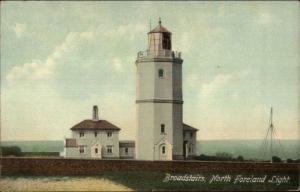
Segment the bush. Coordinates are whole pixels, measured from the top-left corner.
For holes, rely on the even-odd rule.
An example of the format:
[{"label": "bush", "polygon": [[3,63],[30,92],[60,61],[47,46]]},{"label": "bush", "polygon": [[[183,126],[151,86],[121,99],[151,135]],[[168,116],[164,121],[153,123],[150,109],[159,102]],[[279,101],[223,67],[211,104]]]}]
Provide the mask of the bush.
[{"label": "bush", "polygon": [[244,161],[244,160],[243,156],[239,155],[241,156],[238,156],[236,160],[241,162]]},{"label": "bush", "polygon": [[272,158],[272,162],[276,162],[274,163],[278,162],[282,162],[281,158],[276,156],[273,156]]},{"label": "bush", "polygon": [[20,148],[21,147],[15,146],[1,146],[1,152],[2,156],[22,156],[22,152]]},{"label": "bush", "polygon": [[218,159],[219,159],[224,161],[233,160],[233,156],[231,154],[224,152],[220,152],[216,153],[217,160]]},{"label": "bush", "polygon": [[195,159],[197,160],[208,161],[216,161],[216,157],[212,156],[206,156],[208,155],[201,154],[201,155],[196,157]]},{"label": "bush", "polygon": [[225,152],[221,153],[217,153],[216,156],[210,156],[203,154],[202,154],[199,156],[195,157],[196,160],[207,161],[238,161],[242,162],[240,161],[245,161],[243,157],[242,155],[241,157],[241,155],[236,158],[233,158],[231,154],[227,153],[223,153]]}]

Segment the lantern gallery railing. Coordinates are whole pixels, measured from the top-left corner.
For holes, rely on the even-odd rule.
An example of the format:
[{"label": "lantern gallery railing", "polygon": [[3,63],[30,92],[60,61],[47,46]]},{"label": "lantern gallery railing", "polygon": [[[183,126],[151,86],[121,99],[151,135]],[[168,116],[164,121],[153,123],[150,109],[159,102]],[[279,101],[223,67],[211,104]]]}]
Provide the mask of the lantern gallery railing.
[{"label": "lantern gallery railing", "polygon": [[150,50],[142,51],[138,52],[137,57],[138,58],[156,57],[162,57],[179,58],[180,60],[181,56],[181,52],[174,51],[163,49],[164,50],[148,51]]}]

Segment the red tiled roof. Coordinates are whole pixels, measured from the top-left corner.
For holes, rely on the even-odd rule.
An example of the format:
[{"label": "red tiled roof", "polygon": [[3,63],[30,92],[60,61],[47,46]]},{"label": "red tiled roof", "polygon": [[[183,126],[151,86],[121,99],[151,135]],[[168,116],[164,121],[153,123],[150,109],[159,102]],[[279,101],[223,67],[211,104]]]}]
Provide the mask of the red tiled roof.
[{"label": "red tiled roof", "polygon": [[198,129],[184,123],[183,124],[183,131],[198,131]]},{"label": "red tiled roof", "polygon": [[100,120],[96,121],[90,120],[85,120],[75,125],[70,129],[73,130],[117,130],[117,131],[121,130],[120,128],[105,120]]},{"label": "red tiled roof", "polygon": [[165,27],[160,24],[158,26],[149,32],[150,33],[170,33],[170,34],[172,33],[165,28]]},{"label": "red tiled roof", "polygon": [[71,138],[70,139],[66,139],[66,147],[77,147],[78,146],[76,140],[77,139]]}]

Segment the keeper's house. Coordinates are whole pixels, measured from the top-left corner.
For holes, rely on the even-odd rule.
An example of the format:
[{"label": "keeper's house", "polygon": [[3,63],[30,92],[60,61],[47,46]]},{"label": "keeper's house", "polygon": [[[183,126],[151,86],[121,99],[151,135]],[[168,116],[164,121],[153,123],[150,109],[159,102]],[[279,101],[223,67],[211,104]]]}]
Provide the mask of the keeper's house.
[{"label": "keeper's house", "polygon": [[66,158],[96,158],[100,159],[105,158],[110,159],[114,158],[131,159],[135,158],[135,141],[119,141],[119,134],[120,128],[105,120],[100,120],[98,117],[98,107],[94,105],[93,110],[93,118],[88,120],[84,120],[71,128],[72,134],[72,138],[67,138],[65,143],[66,151]]}]

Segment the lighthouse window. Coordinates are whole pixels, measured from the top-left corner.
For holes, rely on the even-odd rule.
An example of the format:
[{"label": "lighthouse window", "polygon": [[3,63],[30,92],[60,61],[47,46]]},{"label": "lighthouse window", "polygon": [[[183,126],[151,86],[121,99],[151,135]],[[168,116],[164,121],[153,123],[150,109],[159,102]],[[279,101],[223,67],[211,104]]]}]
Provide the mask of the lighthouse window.
[{"label": "lighthouse window", "polygon": [[162,45],[163,49],[166,49],[171,50],[171,41],[170,34],[166,33],[163,33],[163,38]]},{"label": "lighthouse window", "polygon": [[163,69],[159,69],[158,72],[158,74],[159,78],[163,78],[164,74],[164,73]]},{"label": "lighthouse window", "polygon": [[162,154],[165,154],[165,146],[162,146]]},{"label": "lighthouse window", "polygon": [[98,151],[98,148],[95,148],[95,152],[97,155]]},{"label": "lighthouse window", "polygon": [[161,124],[161,133],[164,134],[165,132],[165,124]]}]

